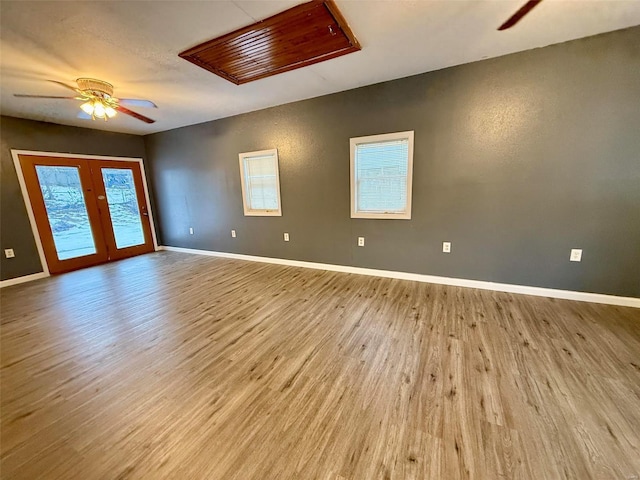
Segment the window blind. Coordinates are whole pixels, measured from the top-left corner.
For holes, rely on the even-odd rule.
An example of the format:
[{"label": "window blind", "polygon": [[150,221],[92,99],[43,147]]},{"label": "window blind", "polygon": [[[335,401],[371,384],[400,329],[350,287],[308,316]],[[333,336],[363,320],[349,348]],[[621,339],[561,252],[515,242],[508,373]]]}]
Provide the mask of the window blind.
[{"label": "window blind", "polygon": [[404,139],[379,142],[357,144],[355,150],[356,210],[360,212],[381,213],[401,213],[407,211],[407,181],[409,158],[409,139]]},{"label": "window blind", "polygon": [[264,155],[266,156],[244,157],[244,166],[246,197],[250,210],[278,210],[277,174],[276,169],[277,169],[276,160],[274,155]]}]

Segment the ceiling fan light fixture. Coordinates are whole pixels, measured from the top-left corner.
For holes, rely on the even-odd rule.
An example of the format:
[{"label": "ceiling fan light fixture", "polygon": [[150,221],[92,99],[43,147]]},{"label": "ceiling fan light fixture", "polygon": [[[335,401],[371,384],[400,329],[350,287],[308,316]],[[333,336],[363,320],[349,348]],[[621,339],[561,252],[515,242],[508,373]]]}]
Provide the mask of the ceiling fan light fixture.
[{"label": "ceiling fan light fixture", "polygon": [[106,120],[115,116],[117,112],[115,107],[117,107],[117,103],[110,101],[106,102],[100,99],[93,99],[95,100],[90,100],[82,104],[80,107],[85,113],[89,115],[93,118],[98,118]]}]

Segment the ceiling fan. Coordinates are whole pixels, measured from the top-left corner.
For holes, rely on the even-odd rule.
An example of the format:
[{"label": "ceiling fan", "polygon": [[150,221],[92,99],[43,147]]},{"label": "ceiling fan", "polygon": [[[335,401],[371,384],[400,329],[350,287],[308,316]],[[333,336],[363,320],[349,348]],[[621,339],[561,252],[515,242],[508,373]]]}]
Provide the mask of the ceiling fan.
[{"label": "ceiling fan", "polygon": [[529,0],[505,22],[497,29],[500,31],[505,30],[512,27],[517,23],[535,7],[543,0]]},{"label": "ceiling fan", "polygon": [[134,99],[122,99],[113,97],[114,86],[109,83],[101,80],[90,78],[78,78],[76,82],[78,86],[74,87],[65,83],[51,80],[50,81],[75,92],[77,96],[71,96],[67,97],[61,96],[32,95],[24,94],[14,94],[15,97],[28,98],[62,99],[77,100],[84,102],[80,107],[82,111],[78,114],[78,118],[89,119],[107,119],[115,116],[117,112],[125,114],[147,123],[154,123],[155,120],[128,109],[125,106],[158,108],[156,104],[148,100]]}]

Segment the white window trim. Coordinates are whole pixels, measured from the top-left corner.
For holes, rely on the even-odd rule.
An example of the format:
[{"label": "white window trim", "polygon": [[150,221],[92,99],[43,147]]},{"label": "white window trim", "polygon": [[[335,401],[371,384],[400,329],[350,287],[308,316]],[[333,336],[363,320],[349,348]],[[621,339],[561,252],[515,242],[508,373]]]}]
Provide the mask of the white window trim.
[{"label": "white window trim", "polygon": [[[279,162],[277,149],[266,150],[240,153],[239,158],[243,207],[245,216],[282,216],[282,209],[280,191]],[[244,159],[248,157],[262,156],[266,156],[271,155],[275,156],[276,172],[276,185],[278,205],[278,209],[268,210],[260,210],[250,209],[247,197],[244,166]]]},{"label": "white window trim", "polygon": [[[351,201],[351,218],[376,219],[411,219],[412,203],[412,182],[413,160],[414,131],[406,131],[401,132],[350,138],[350,179]],[[407,190],[407,204],[406,211],[401,213],[395,213],[391,212],[385,213],[374,213],[360,212],[356,210],[356,190],[355,159],[356,145],[364,143],[371,143],[397,140],[408,139],[409,143],[408,148]]]}]

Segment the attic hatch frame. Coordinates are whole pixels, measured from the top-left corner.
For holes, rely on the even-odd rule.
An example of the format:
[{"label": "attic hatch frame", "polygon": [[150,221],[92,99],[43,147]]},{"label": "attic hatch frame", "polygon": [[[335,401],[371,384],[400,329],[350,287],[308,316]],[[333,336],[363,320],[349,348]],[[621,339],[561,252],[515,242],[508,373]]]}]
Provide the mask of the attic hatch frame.
[{"label": "attic hatch frame", "polygon": [[260,21],[200,44],[180,53],[180,57],[233,83],[239,85],[303,67],[361,50],[361,46],[333,0],[314,0],[310,2],[298,5]]}]

